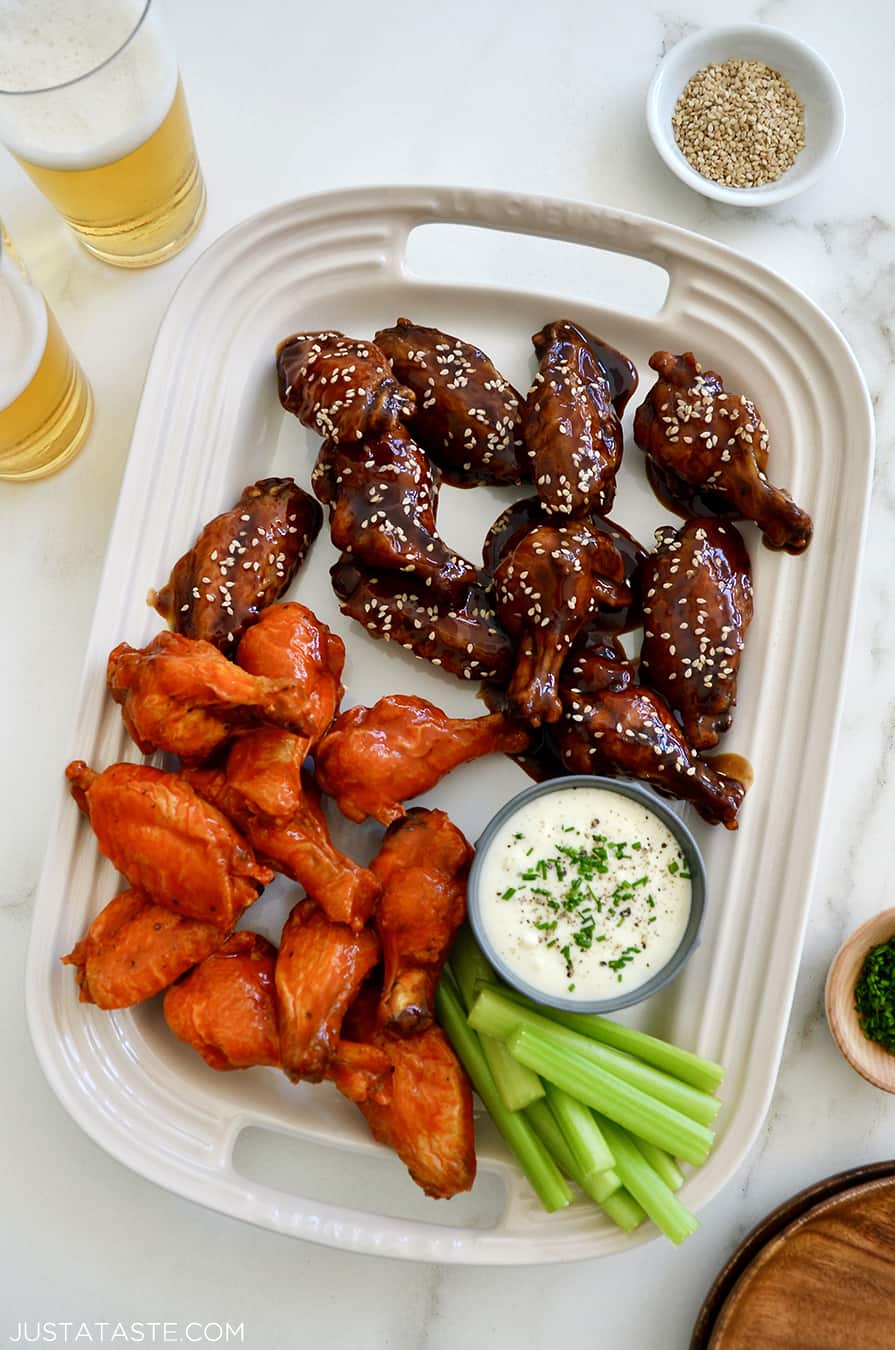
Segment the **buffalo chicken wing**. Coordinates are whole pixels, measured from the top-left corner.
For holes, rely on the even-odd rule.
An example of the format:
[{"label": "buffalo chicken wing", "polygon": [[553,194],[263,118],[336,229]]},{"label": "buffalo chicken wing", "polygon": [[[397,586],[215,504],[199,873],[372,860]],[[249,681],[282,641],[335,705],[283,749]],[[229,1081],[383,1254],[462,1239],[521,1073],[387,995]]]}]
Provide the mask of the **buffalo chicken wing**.
[{"label": "buffalo chicken wing", "polygon": [[274,978],[277,949],[258,933],[242,931],[233,935],[217,951],[166,993],[163,1006],[165,1019],[175,1036],[197,1049],[210,1067],[219,1071],[243,1069],[261,1065],[277,1066],[281,1063]]},{"label": "buffalo chicken wing", "polygon": [[106,681],[115,701],[121,705],[125,726],[144,755],[160,749],[178,755],[185,765],[200,764],[240,731],[268,722],[302,735],[308,722],[302,690],[293,679],[270,679],[252,675],[230,661],[208,643],[163,630],[147,647],[139,651],[122,642],[109,654]]},{"label": "buffalo chicken wing", "polygon": [[383,889],[374,920],[382,945],[384,976],[379,1011],[381,1025],[403,1036],[427,1027],[433,1021],[435,989],[454,937],[466,914],[466,882],[474,851],[443,811],[415,808],[388,828],[380,851],[370,864]]},{"label": "buffalo chicken wing", "polygon": [[255,814],[240,791],[230,783],[225,770],[204,769],[187,771],[185,776],[199,794],[239,826],[259,855],[275,870],[297,882],[333,921],[361,928],[369,918],[379,894],[379,884],[370,870],[359,865],[334,847],[321,806],[319,791],[311,775],[304,770],[300,778],[301,792],[298,808],[284,823],[275,823]]},{"label": "buffalo chicken wing", "polygon": [[345,647],[342,639],[304,605],[291,602],[277,605],[267,610],[241,641],[236,656],[237,664],[252,675],[277,680],[293,680],[301,691],[303,730],[312,745],[325,731],[336,714],[343,692],[341,677],[345,661]]},{"label": "buffalo chicken wing", "polygon": [[471,1188],[475,1179],[476,1163],[472,1096],[469,1082],[441,1028],[434,1024],[408,1037],[393,1037],[377,1026],[376,989],[365,989],[348,1013],[344,1028],[353,1041],[378,1046],[388,1057],[393,1069],[389,1102],[385,1104],[372,1100],[357,1102],[375,1139],[394,1150],[407,1168],[413,1180],[432,1198],[448,1198]]},{"label": "buffalo chicken wing", "polygon": [[248,843],[221,812],[199,795],[181,776],[143,765],[116,763],[97,775],[82,761],[73,761],[65,771],[73,796],[90,821],[100,849],[135,889],[151,895],[156,902],[184,916],[205,921],[227,932],[273,877],[272,870],[258,863]]},{"label": "buffalo chicken wing", "polygon": [[379,962],[379,943],[375,933],[369,928],[357,932],[345,924],[333,923],[311,900],[303,900],[293,908],[283,929],[275,976],[279,1013],[282,1066],[292,1080],[322,1081],[335,1058],[345,1013],[370,971]]},{"label": "buffalo chicken wing", "polygon": [[[164,1013],[170,1029],[178,1038],[197,1049],[211,1069],[226,1071],[261,1066],[282,1067],[278,1006],[275,983],[277,949],[258,934],[243,931],[233,935],[219,951],[196,967],[187,978],[169,990],[164,1001]],[[325,1076],[333,1080],[344,1095],[358,1103],[368,1100],[387,1105],[391,1095],[392,1064],[385,1052],[376,1046],[338,1041]]]},{"label": "buffalo chicken wing", "polygon": [[428,791],[456,766],[490,753],[518,753],[529,745],[530,732],[499,714],[469,719],[451,718],[428,701],[409,695],[388,695],[370,708],[359,706],[341,714],[317,748],[316,761],[317,781],[324,792],[334,797],[342,813],[358,823],[371,816],[386,826],[404,815],[402,803]]},{"label": "buffalo chicken wing", "polygon": [[310,744],[307,738],[298,737],[274,727],[262,727],[237,740],[230,749],[226,759],[225,776],[233,800],[240,803],[234,818],[256,817],[273,827],[286,825],[302,807],[304,792],[302,769]]},{"label": "buffalo chicken wing", "polygon": [[187,970],[202,961],[225,942],[226,934],[215,924],[183,916],[155,902],[145,894],[131,890],[113,898],[92,922],[85,935],[61,961],[75,967],[81,1002],[92,1003],[105,1010],[129,1007],[151,997],[169,986]]}]

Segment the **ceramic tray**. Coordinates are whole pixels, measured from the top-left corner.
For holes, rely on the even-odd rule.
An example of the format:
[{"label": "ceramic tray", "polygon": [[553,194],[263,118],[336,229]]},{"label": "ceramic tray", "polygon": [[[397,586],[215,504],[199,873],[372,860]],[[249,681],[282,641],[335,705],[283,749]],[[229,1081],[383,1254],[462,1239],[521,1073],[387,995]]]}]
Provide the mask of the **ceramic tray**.
[{"label": "ceramic tray", "polygon": [[[347,1249],[429,1261],[511,1264],[562,1261],[619,1251],[655,1234],[650,1226],[627,1238],[583,1202],[556,1216],[542,1213],[487,1119],[478,1121],[480,1176],[471,1195],[432,1202],[415,1189],[396,1159],[371,1141],[361,1116],[329,1086],[296,1088],[272,1069],[217,1075],[166,1031],[158,1003],[111,1015],[77,1003],[73,974],[57,962],[121,884],[62,786],[63,763],[77,754],[96,766],[137,756],[102,680],[107,652],[121,639],[142,646],[160,626],[144,602],[207,519],[233,503],[246,482],[289,472],[307,486],[317,443],[276,401],[273,353],[278,340],[295,330],[329,327],[364,336],[404,315],[475,341],[524,390],[534,369],[530,335],[553,317],[575,318],[633,356],[649,389],[648,357],[655,348],[688,349],[755,398],[772,433],[771,472],[816,519],[815,541],[801,559],[767,552],[750,526],[745,531],[755,568],[756,614],[745,653],[736,723],[724,747],[750,759],[756,776],[736,835],[689,818],[704,850],[710,887],[703,943],[681,979],[637,1013],[638,1024],[719,1060],[728,1068],[716,1149],[706,1166],[688,1177],[682,1199],[697,1210],[732,1176],[761,1125],[775,1080],[799,960],[841,699],[872,466],[872,417],[863,379],[842,336],[807,298],[765,268],[715,243],[668,225],[593,205],[475,190],[398,187],[341,191],[285,203],[242,224],[213,244],[184,279],[161,326],[141,404],[87,649],[71,742],[60,750],[60,779],[29,954],[28,1001],[33,1040],[48,1079],[69,1112],[109,1153],[148,1178],[200,1203],[284,1233]],[[471,688],[369,636],[340,615],[327,578],[334,557],[325,529],[291,591],[340,632],[348,644],[346,706],[393,692],[418,692],[458,716],[482,711]],[[497,757],[457,770],[431,795],[473,839],[492,812],[527,781],[517,766]],[[517,489],[443,489],[439,526],[453,546],[475,559],[488,526]],[[629,431],[614,516],[647,543],[667,515],[652,496]],[[246,917],[275,941],[296,890],[278,881]],[[337,841],[364,860],[375,850],[377,831],[333,821]],[[441,222],[476,228],[414,230]]]}]

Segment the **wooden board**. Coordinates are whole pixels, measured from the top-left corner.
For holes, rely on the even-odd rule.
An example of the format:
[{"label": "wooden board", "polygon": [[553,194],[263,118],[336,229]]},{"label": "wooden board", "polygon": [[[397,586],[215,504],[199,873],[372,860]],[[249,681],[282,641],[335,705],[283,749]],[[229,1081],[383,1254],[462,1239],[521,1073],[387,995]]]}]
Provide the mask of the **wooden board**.
[{"label": "wooden board", "polygon": [[714,1350],[834,1350],[892,1350],[895,1313],[895,1177],[889,1176],[854,1186],[819,1202],[764,1245],[744,1271],[721,1309],[707,1347]]},{"label": "wooden board", "polygon": [[689,1350],[706,1350],[721,1309],[742,1274],[765,1246],[795,1220],[824,1200],[872,1180],[895,1176],[895,1160],[886,1160],[831,1175],[790,1197],[767,1215],[744,1238],[718,1273],[704,1300],[693,1329]]}]

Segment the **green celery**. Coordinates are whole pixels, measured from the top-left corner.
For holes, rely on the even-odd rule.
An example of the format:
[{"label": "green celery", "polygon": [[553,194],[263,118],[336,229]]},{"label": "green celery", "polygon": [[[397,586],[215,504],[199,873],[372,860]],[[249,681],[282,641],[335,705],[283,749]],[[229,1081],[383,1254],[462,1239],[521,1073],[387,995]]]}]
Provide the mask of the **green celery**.
[{"label": "green celery", "polygon": [[464,923],[456,934],[449,958],[449,963],[462,999],[468,1012],[474,1002],[480,981],[493,982],[495,978],[493,970],[478,946],[473,933],[468,923]]},{"label": "green celery", "polygon": [[645,1140],[637,1138],[635,1142],[639,1150],[649,1164],[674,1193],[684,1185],[684,1177],[673,1157],[663,1150]]},{"label": "green celery", "polygon": [[539,1077],[513,1057],[503,1042],[480,1034],[481,1048],[490,1069],[502,1101],[507,1110],[517,1111],[544,1097],[545,1089]]},{"label": "green celery", "polygon": [[675,1244],[680,1244],[700,1226],[698,1220],[679,1200],[646,1160],[629,1133],[605,1117],[597,1118],[616,1159],[616,1167],[625,1187],[667,1237]]},{"label": "green celery", "polygon": [[598,1015],[570,1012],[536,1004],[521,993],[501,986],[495,986],[506,997],[519,1004],[543,1015],[551,1021],[617,1050],[626,1052],[655,1067],[706,1093],[713,1093],[723,1081],[724,1069],[721,1065],[656,1037]]},{"label": "green celery", "polygon": [[514,1056],[549,1082],[553,1082],[578,1100],[608,1116],[619,1124],[676,1156],[700,1166],[708,1156],[714,1137],[709,1129],[629,1084],[539,1032],[528,1027],[519,1027],[506,1043]]},{"label": "green celery", "polygon": [[615,1191],[600,1203],[601,1207],[610,1219],[626,1233],[631,1233],[642,1224],[646,1217],[646,1213],[629,1192],[622,1188]]},{"label": "green celery", "polygon": [[546,1092],[549,1105],[581,1173],[586,1176],[613,1168],[614,1159],[594,1119],[592,1112],[584,1105],[552,1083],[548,1082]]},{"label": "green celery", "polygon": [[530,1027],[559,1047],[564,1047],[627,1083],[706,1127],[713,1121],[721,1105],[718,1099],[626,1054],[592,1040],[554,1022],[545,1015],[546,1010],[538,1011],[505,996],[503,991],[490,984],[478,986],[479,992],[470,1011],[470,1024],[481,1034],[505,1040],[520,1026]]},{"label": "green celery", "polygon": [[469,1026],[455,986],[449,972],[444,972],[436,992],[436,1008],[439,1021],[481,1099],[546,1210],[552,1212],[571,1204],[571,1193],[555,1162],[522,1114],[507,1110],[502,1101],[476,1035]]},{"label": "green celery", "polygon": [[605,1208],[606,1201],[621,1188],[621,1180],[612,1168],[607,1170],[587,1176],[580,1171],[570,1148],[547,1102],[542,1100],[532,1103],[524,1112],[531,1125],[562,1171],[569,1177],[591,1198],[599,1205]]},{"label": "green celery", "polygon": [[[509,1110],[519,1110],[544,1096],[544,1089],[538,1077],[512,1057],[504,1045],[497,1039],[481,1035],[480,1043],[504,1105]],[[456,935],[450,957],[450,968],[467,1013],[475,999],[479,981],[493,979],[493,971],[479,948],[469,925],[464,923]]]}]

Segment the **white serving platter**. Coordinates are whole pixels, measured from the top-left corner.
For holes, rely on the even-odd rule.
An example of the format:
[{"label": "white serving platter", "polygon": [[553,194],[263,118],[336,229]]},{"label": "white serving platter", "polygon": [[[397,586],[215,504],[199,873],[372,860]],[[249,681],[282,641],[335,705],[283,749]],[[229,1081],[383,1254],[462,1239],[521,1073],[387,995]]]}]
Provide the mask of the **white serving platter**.
[{"label": "white serving platter", "polygon": [[[160,329],[134,434],[88,645],[72,738],[61,768],[49,845],[36,903],[27,977],[29,1018],[34,1044],[50,1084],[77,1123],[110,1154],[144,1176],[197,1202],[268,1228],[334,1247],[431,1262],[544,1263],[614,1253],[656,1233],[649,1225],[627,1238],[585,1202],[550,1217],[541,1211],[488,1120],[477,1118],[479,1177],[473,1192],[448,1202],[428,1201],[411,1183],[398,1160],[371,1141],[362,1117],[330,1087],[294,1086],[267,1068],[218,1075],[175,1039],[162,1022],[159,1002],[111,1015],[78,1003],[72,972],[57,960],[121,885],[63,786],[62,770],[68,757],[98,765],[138,757],[103,686],[107,652],[121,639],[142,646],[161,626],[143,600],[149,587],[160,584],[203,523],[229,506],[248,481],[292,473],[306,487],[318,441],[281,411],[275,394],[274,345],[288,333],[321,326],[367,337],[402,314],[472,340],[524,391],[534,367],[529,335],[555,317],[578,319],[635,359],[643,394],[654,348],[692,349],[731,386],[749,392],[772,432],[771,476],[815,516],[815,538],[799,559],[766,551],[755,530],[743,528],[755,567],[756,617],[745,649],[737,719],[722,748],[747,756],[756,781],[743,809],[739,833],[709,828],[689,813],[710,877],[702,946],[683,976],[635,1014],[637,1023],[727,1065],[717,1145],[708,1163],[686,1179],[683,1200],[698,1211],[732,1177],[759,1129],[775,1083],[812,889],[820,826],[844,684],[873,458],[872,408],[856,361],[834,325],[802,293],[758,264],[681,228],[584,203],[431,186],[353,189],[288,202],[243,223],[220,239],[196,263],[181,284]],[[311,606],[347,640],[346,705],[413,691],[462,716],[482,711],[473,689],[377,640],[340,615],[327,572],[335,557],[325,529],[290,593]],[[449,776],[431,795],[473,839],[496,807],[527,782],[521,770],[502,757],[472,764]],[[450,542],[475,559],[487,527],[518,489],[443,490],[439,526]],[[647,543],[667,516],[650,492],[626,418],[627,446],[614,517]],[[247,913],[246,923],[274,939],[298,890],[280,880]],[[337,821],[336,840],[363,860],[376,848],[377,830]],[[436,281],[407,263],[410,234],[434,222],[485,229],[419,232],[409,245]],[[656,267],[668,274],[665,302],[656,303]]]}]

